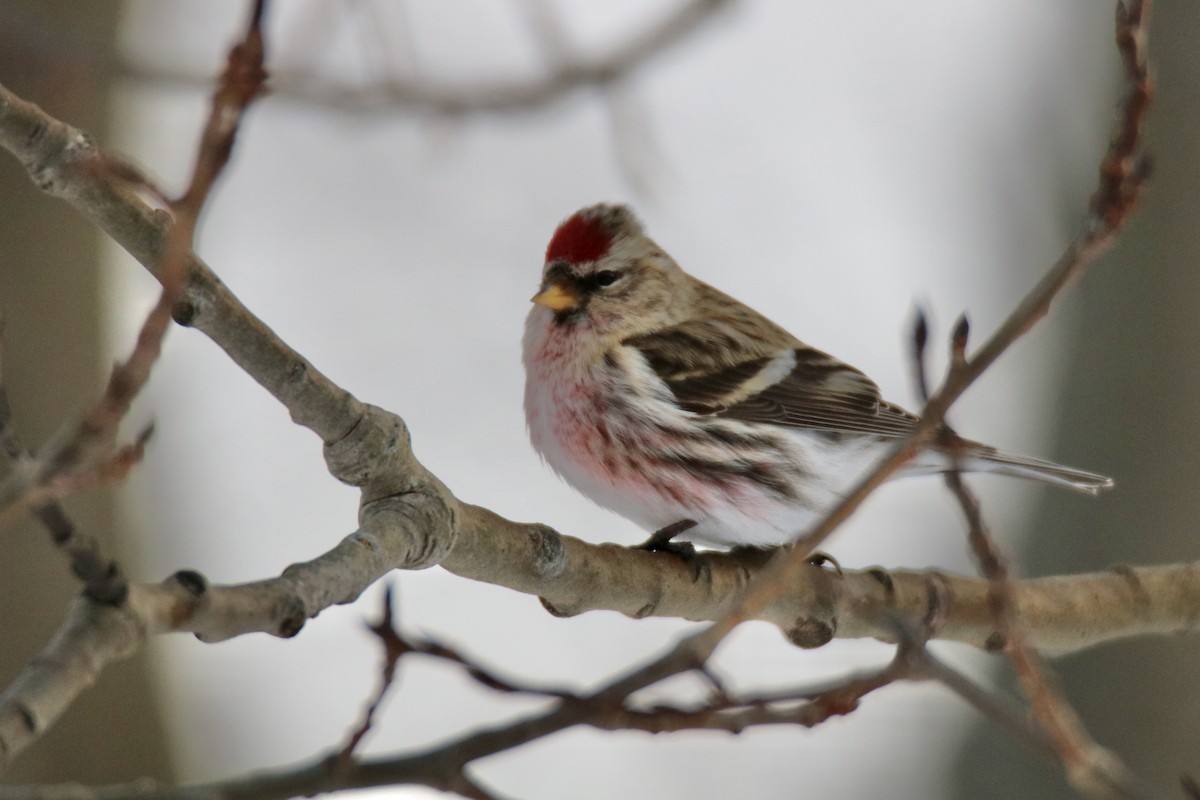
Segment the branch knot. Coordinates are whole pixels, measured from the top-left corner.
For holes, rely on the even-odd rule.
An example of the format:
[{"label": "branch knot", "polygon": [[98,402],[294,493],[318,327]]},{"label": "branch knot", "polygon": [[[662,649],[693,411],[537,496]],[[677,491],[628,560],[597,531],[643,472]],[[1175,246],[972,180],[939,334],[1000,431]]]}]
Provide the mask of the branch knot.
[{"label": "branch knot", "polygon": [[455,506],[446,502],[444,494],[426,491],[413,491],[364,502],[359,508],[360,530],[355,535],[355,541],[364,546],[385,552],[387,561],[392,568],[407,569],[424,569],[440,564],[451,551],[457,538],[458,522]]},{"label": "branch knot", "polygon": [[396,480],[403,478],[410,480],[413,473],[425,474],[423,469],[412,469],[417,465],[412,453],[409,433],[406,425],[400,417],[376,406],[365,404],[363,416],[345,435],[334,441],[326,441],[324,448],[325,460],[330,473],[341,482],[364,489],[364,499],[397,493]]}]

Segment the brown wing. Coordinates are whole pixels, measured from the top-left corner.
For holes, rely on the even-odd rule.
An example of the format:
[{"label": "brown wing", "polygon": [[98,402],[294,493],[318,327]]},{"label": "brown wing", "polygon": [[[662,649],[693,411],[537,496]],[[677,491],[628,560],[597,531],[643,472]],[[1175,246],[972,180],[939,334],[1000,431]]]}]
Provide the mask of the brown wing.
[{"label": "brown wing", "polygon": [[768,354],[748,349],[760,343],[733,335],[712,323],[692,321],[651,335],[628,338],[623,344],[639,351],[656,374],[665,382],[682,408],[700,414],[789,427],[892,436],[904,435],[910,431],[917,417],[881,399],[878,387],[860,371],[820,351],[802,345],[781,347]]}]

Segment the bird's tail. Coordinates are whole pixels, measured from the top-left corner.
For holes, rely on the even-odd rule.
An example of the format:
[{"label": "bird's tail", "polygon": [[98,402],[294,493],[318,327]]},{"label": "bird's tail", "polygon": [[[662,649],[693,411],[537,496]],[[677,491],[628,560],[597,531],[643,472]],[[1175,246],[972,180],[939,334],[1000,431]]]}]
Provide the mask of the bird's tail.
[{"label": "bird's tail", "polygon": [[[1114,479],[1097,473],[1065,466],[1038,458],[1007,454],[988,446],[969,441],[961,441],[962,453],[959,462],[963,471],[992,473],[1038,481],[1093,495],[1114,486]],[[913,466],[923,472],[943,472],[953,469],[953,462],[945,451],[923,454],[917,457]]]},{"label": "bird's tail", "polygon": [[980,452],[970,454],[965,458],[969,468],[1043,482],[1093,495],[1115,486],[1111,477],[1088,471],[1069,467],[1045,460],[1032,457],[1010,455],[987,447],[982,447]]}]

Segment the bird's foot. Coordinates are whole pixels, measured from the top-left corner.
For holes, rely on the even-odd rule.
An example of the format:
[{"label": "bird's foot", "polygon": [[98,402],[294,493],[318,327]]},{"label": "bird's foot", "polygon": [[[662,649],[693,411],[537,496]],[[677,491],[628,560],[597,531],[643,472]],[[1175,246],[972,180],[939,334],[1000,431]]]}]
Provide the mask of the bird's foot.
[{"label": "bird's foot", "polygon": [[656,531],[643,543],[634,547],[634,549],[671,554],[679,558],[692,569],[694,581],[699,579],[706,565],[704,561],[690,542],[674,542],[673,538],[696,526],[697,522],[690,519],[684,519],[670,524]]},{"label": "bird's foot", "polygon": [[690,543],[672,541],[675,537],[696,526],[697,522],[690,519],[682,519],[657,530],[644,542],[634,548],[651,552],[664,552],[686,557],[695,555],[695,547]]}]

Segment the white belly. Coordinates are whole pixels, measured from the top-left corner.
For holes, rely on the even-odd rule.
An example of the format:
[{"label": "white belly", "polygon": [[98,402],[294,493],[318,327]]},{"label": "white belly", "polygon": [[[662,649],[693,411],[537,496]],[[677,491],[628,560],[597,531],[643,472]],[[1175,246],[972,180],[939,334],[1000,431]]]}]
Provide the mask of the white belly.
[{"label": "white belly", "polygon": [[[686,518],[698,523],[682,537],[720,546],[770,546],[789,542],[804,534],[882,454],[884,446],[862,439],[832,441],[812,431],[768,427],[693,415],[658,397],[640,397],[633,403],[606,402],[613,388],[602,378],[571,383],[532,379],[526,386],[526,412],[533,447],[562,478],[590,499],[652,531]],[[759,479],[768,472],[784,491],[776,491]],[[743,475],[728,465],[745,465]]]}]

